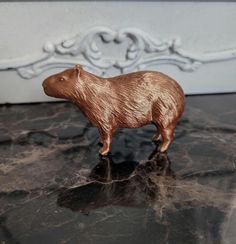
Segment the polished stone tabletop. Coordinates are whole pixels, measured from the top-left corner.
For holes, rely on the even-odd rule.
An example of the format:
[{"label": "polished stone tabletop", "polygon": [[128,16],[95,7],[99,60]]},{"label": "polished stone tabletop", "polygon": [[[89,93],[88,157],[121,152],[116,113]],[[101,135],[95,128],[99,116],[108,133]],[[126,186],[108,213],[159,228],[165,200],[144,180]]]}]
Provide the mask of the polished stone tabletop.
[{"label": "polished stone tabletop", "polygon": [[139,129],[123,129],[116,132],[113,138],[112,148],[110,157],[98,157],[99,139],[97,130],[91,126],[75,106],[67,102],[23,105],[0,105],[0,243],[45,244],[69,243],[90,244],[213,244],[236,244],[236,98],[236,94],[222,95],[189,96],[186,100],[187,105],[185,113],[175,132],[175,139],[167,154],[159,154],[151,140],[156,128],[150,125]]}]

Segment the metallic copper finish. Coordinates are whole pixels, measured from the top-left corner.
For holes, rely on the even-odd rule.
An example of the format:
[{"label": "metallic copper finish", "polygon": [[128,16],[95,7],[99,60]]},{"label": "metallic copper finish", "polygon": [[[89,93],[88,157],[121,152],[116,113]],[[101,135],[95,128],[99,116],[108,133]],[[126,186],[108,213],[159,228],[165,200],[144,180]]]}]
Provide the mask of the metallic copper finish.
[{"label": "metallic copper finish", "polygon": [[93,125],[98,128],[101,138],[102,147],[99,152],[103,155],[108,154],[110,147],[113,132],[118,128],[137,128],[152,123],[157,127],[157,131],[153,138],[155,142],[162,138],[162,142],[158,148],[160,152],[166,151],[173,139],[174,130],[184,110],[185,97],[182,89],[175,80],[162,73],[153,71],[144,71],[136,72],[111,78],[102,78],[83,70],[80,65],[76,65],[75,68],[68,69],[60,73],[51,76],[44,80],[43,84],[44,92],[49,96],[66,99],[76,104]]}]

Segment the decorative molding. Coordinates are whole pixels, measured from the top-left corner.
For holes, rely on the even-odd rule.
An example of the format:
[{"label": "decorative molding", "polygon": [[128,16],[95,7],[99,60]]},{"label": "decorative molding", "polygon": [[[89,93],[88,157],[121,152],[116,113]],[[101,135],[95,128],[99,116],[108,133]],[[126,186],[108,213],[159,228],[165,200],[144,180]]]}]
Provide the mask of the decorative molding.
[{"label": "decorative molding", "polygon": [[[146,33],[136,28],[126,28],[115,30],[105,27],[97,27],[90,30],[81,38],[81,34],[57,43],[48,42],[44,44],[42,55],[36,58],[30,58],[26,57],[12,60],[0,60],[0,70],[5,70],[12,69],[16,70],[21,77],[28,79],[35,77],[49,69],[56,68],[63,68],[70,67],[77,63],[94,72],[101,75],[106,75],[110,69],[118,69],[120,73],[144,69],[151,65],[167,64],[176,65],[181,71],[194,71],[204,64],[228,60],[232,59],[236,59],[236,49],[232,49],[221,51],[198,54],[193,54],[183,50],[182,47],[181,39],[177,38],[167,41],[163,41],[159,39],[155,39]],[[102,50],[101,45],[105,48],[109,45],[112,45],[121,44],[126,47],[123,58],[110,55],[106,56]]]}]

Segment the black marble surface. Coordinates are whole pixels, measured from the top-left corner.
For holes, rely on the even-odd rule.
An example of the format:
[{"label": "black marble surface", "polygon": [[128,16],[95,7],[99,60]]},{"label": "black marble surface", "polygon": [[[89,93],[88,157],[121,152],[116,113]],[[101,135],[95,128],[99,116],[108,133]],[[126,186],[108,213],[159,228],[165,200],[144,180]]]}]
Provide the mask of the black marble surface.
[{"label": "black marble surface", "polygon": [[99,158],[98,131],[91,126],[74,105],[67,103],[48,103],[25,105],[0,105],[0,243],[38,243],[121,244],[131,243],[144,244],[193,244],[232,244],[236,243],[236,94],[219,95],[187,97],[186,111],[176,130],[175,139],[169,150],[168,155],[155,153],[155,146],[150,140],[155,132],[155,126],[147,126],[140,129],[121,129],[114,135],[111,156]]}]

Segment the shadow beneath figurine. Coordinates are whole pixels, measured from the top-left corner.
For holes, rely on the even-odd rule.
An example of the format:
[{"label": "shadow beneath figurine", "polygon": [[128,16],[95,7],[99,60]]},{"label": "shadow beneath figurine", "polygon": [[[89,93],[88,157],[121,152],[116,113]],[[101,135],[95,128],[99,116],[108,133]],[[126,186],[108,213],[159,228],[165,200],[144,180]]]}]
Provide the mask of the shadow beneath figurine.
[{"label": "shadow beneath figurine", "polygon": [[166,153],[161,153],[154,150],[147,160],[143,163],[139,163],[134,161],[126,161],[119,163],[114,162],[111,156],[101,156],[100,161],[91,171],[88,177],[88,181],[87,183],[77,187],[64,189],[59,193],[57,202],[59,206],[68,208],[74,211],[79,211],[84,214],[88,214],[91,210],[110,205],[116,205],[132,207],[147,207],[156,203],[161,200],[163,202],[166,198],[170,198],[173,192],[175,183],[175,176],[170,167],[171,163]]}]

